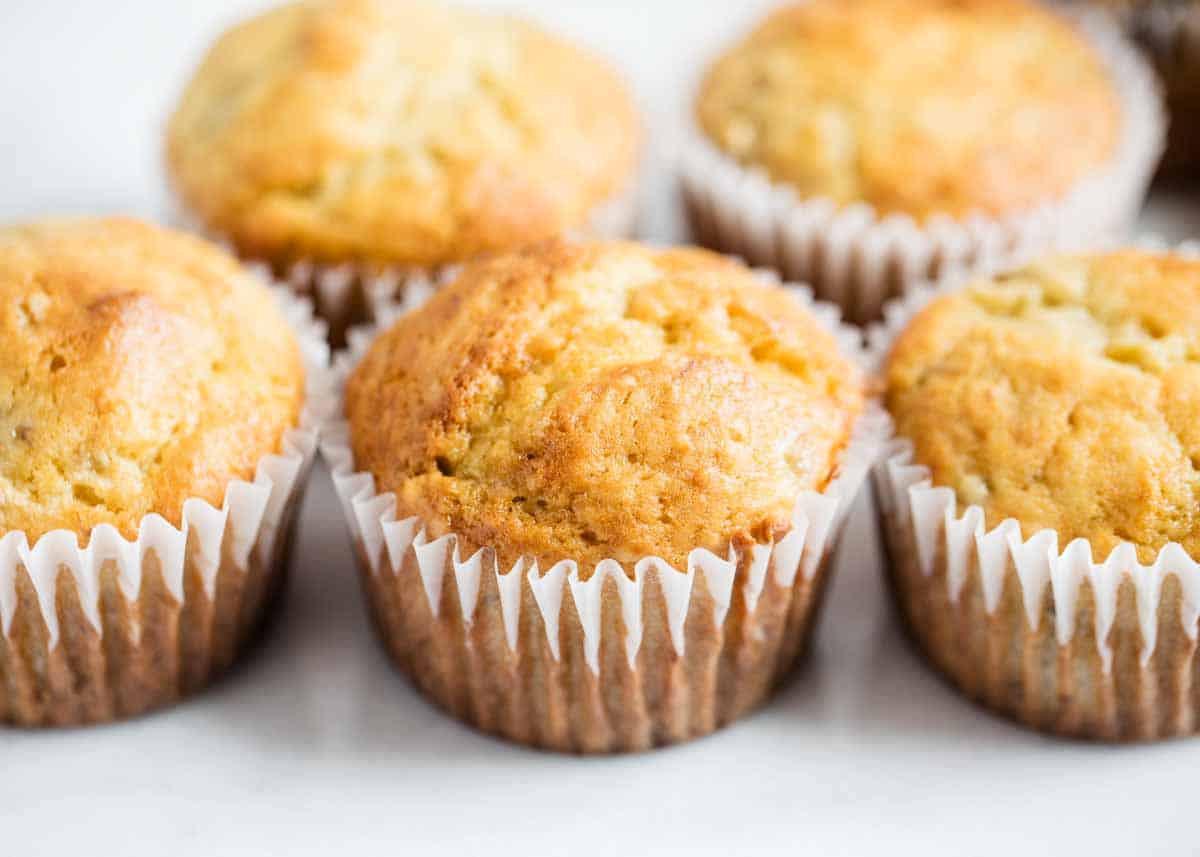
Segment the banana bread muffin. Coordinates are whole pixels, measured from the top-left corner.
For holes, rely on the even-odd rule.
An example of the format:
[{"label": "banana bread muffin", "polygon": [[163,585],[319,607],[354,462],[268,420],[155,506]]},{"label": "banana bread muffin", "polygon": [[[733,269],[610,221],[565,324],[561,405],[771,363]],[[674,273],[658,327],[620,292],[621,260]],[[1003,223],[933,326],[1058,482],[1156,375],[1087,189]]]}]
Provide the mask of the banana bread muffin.
[{"label": "banana bread muffin", "polygon": [[772,178],[795,188],[800,195],[826,197],[841,206],[863,201],[882,214],[904,213],[922,222],[937,214],[960,217],[976,212],[1001,216],[1064,195],[1077,181],[1108,163],[1118,144],[1122,105],[1100,60],[1070,24],[1027,0],[809,0],[780,9],[714,64],[704,80],[696,106],[698,121],[711,140],[741,162],[762,167]]},{"label": "banana bread muffin", "polygon": [[298,262],[357,265],[371,269],[429,269],[587,226],[590,217],[630,188],[639,144],[639,123],[625,86],[609,67],[578,48],[516,18],[415,0],[319,0],[289,4],[235,27],[216,43],[187,87],[168,127],[170,177],[184,205],[209,230],[229,239],[242,255],[265,260],[282,269]]},{"label": "banana bread muffin", "polygon": [[[519,639],[494,638],[486,669],[478,676],[445,671],[422,641],[446,633],[445,651],[458,651],[473,618],[454,616],[457,599],[415,607],[427,597],[387,592],[388,585],[421,593],[424,570],[388,543],[398,574],[368,575],[382,629],[398,659],[428,694],[477,725],[520,741],[569,750],[633,749],[692,737],[722,725],[758,703],[796,654],[821,575],[794,574],[799,552],[779,549],[798,528],[797,498],[826,491],[841,467],[865,398],[859,369],[839,352],[836,338],[788,291],[758,283],[747,269],[701,250],[655,250],[631,244],[550,244],[468,267],[458,280],[376,339],[348,380],[345,405],[354,468],[370,474],[377,491],[395,495],[397,520],[415,519],[431,541],[452,533],[461,558],[486,548],[491,589],[504,577],[522,586]],[[672,594],[703,551],[738,579],[732,605],[707,572],[707,587],[695,586],[690,607]],[[660,684],[676,672],[667,613],[687,610],[683,667],[693,682],[688,699]],[[486,610],[501,627],[500,602],[480,595],[473,622]],[[590,618],[581,594],[589,585],[605,606]],[[653,557],[661,584],[641,588],[647,557]],[[773,570],[756,604],[741,595],[761,585],[769,562]],[[387,603],[404,603],[405,622],[389,620]],[[729,607],[723,621],[711,622],[713,598]],[[560,724],[563,700],[581,720]],[[555,572],[569,564],[570,594]],[[796,627],[787,635],[784,615],[793,611]],[[810,543],[814,564],[827,549]],[[574,598],[578,615],[557,609]],[[636,627],[641,642],[624,652]],[[502,709],[485,714],[488,698]],[[532,564],[527,587],[518,581]]]},{"label": "banana bread muffin", "polygon": [[[1192,731],[1196,719],[1191,694],[1176,697],[1180,663],[1192,663],[1195,611],[1181,612],[1183,591],[1200,572],[1188,558],[1200,554],[1200,260],[1128,249],[1099,255],[1051,259],[938,298],[917,315],[896,340],[885,367],[886,404],[914,462],[942,495],[938,501],[923,497],[896,517],[893,541],[894,572],[914,630],[938,663],[970,692],[1035,726],[1098,737],[1150,737]],[[972,551],[964,547],[976,527],[998,534],[998,560],[983,541]],[[939,516],[944,503],[972,517],[959,533]],[[1153,565],[1161,555],[1169,559],[1148,574],[1138,564]]]},{"label": "banana bread muffin", "polygon": [[[797,202],[820,201],[825,218],[847,210],[864,211],[877,220],[900,217],[913,232],[968,220],[1003,221],[1064,200],[1086,181],[1107,171],[1120,154],[1126,113],[1113,73],[1095,47],[1066,20],[1030,0],[810,0],[781,7],[715,62],[704,77],[694,108],[700,132],[726,158],[763,175]],[[786,274],[816,283],[819,294],[829,261],[813,251]],[[848,307],[864,319],[878,312],[878,300],[867,307]]]},{"label": "banana bread muffin", "polygon": [[[253,480],[263,458],[282,451],[286,435],[300,422],[305,378],[299,346],[268,290],[216,247],[128,219],[49,222],[0,230],[0,331],[6,344],[0,365],[0,577],[11,573],[16,588],[0,597],[13,599],[0,643],[0,719],[30,724],[105,720],[158,706],[201,684],[228,659],[254,619],[252,592],[266,589],[277,563],[269,556],[247,563],[217,526],[215,544],[201,536],[212,525],[192,520],[184,573],[183,545],[186,501],[220,509],[233,482]],[[47,586],[58,593],[57,609],[44,616],[37,597]],[[260,508],[239,540],[255,547]],[[280,508],[291,486],[275,485]],[[179,533],[173,545],[158,515]],[[121,538],[138,554],[120,556]],[[74,548],[76,541],[92,549],[90,559]],[[205,641],[200,634],[225,634],[230,639]],[[230,526],[247,526],[231,513]]]}]

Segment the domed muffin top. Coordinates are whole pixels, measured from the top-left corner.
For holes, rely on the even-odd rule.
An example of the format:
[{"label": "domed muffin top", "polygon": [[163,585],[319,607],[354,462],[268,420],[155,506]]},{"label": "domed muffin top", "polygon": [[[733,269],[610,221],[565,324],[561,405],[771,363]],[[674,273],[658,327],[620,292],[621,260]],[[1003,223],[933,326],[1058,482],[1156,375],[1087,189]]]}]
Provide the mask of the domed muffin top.
[{"label": "domed muffin top", "polygon": [[628,91],[608,66],[577,48],[514,18],[413,0],[312,0],[284,6],[234,28],[215,44],[185,92],[168,128],[168,159],[176,189],[189,209],[247,254],[281,263],[304,260],[429,267],[546,238],[583,225],[591,213],[630,184],[639,142],[640,128]]},{"label": "domed muffin top", "polygon": [[996,217],[1055,200],[1112,159],[1120,139],[1121,105],[1099,58],[1067,22],[1027,0],[808,0],[779,9],[716,63],[706,76],[695,108],[699,124],[714,144],[742,163],[763,168],[775,180],[794,186],[801,196],[829,198],[840,204],[867,202],[881,214],[905,213],[920,221],[939,214],[960,218],[975,211]]},{"label": "domed muffin top", "polygon": [[373,474],[379,491],[396,493],[400,517],[420,516],[432,534],[457,533],[466,551],[492,545],[506,570],[519,556],[535,557],[543,567],[561,559],[577,559],[585,576],[604,557],[628,564],[654,554],[683,569],[692,547],[718,552],[780,537],[790,528],[794,504],[803,489],[822,490],[835,473],[864,398],[857,368],[839,354],[834,338],[784,289],[760,284],[748,269],[701,250],[656,250],[629,243],[549,244],[470,266],[455,282],[379,337],[349,379],[346,402],[356,466]]},{"label": "domed muffin top", "polygon": [[1045,527],[1060,532],[1060,548],[1076,537],[1090,539],[1096,559],[1102,559],[1122,540],[1135,544],[1143,561],[1150,561],[1167,542],[1179,542],[1194,557],[1200,552],[1200,261],[1133,250],[1088,257],[1059,258],[938,298],[918,315],[896,341],[886,367],[887,403],[900,435],[913,441],[916,461],[930,468],[934,484],[954,488],[960,504],[981,504],[990,527],[1015,517],[1026,537]]},{"label": "domed muffin top", "polygon": [[220,250],[202,241],[129,220],[57,221],[0,230],[0,439],[0,533],[23,530],[32,541],[50,529],[67,528],[85,537],[92,527],[108,522],[132,538],[142,517],[154,511],[179,526],[184,500],[196,496],[220,507],[227,484],[234,478],[252,478],[259,457],[278,451],[283,434],[297,423],[303,396],[303,369],[297,344],[268,290]]}]

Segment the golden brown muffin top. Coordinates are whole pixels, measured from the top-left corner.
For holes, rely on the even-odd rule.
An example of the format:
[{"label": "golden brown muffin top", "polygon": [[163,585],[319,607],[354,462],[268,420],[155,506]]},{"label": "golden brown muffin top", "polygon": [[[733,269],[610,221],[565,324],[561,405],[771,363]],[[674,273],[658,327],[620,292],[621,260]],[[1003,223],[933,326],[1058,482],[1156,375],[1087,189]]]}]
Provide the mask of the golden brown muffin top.
[{"label": "golden brown muffin top", "polygon": [[975,211],[998,217],[1064,196],[1077,183],[1109,162],[1120,142],[1120,101],[1099,59],[1069,24],[1029,0],[809,0],[779,9],[710,68],[695,107],[700,127],[717,146],[744,164],[762,166],[774,180],[794,186],[803,197],[827,197],[841,204],[867,202],[883,215],[903,212],[921,221],[939,213],[958,218]]},{"label": "golden brown muffin top", "polygon": [[639,145],[639,122],[623,84],[605,63],[527,23],[497,14],[460,10],[417,0],[313,0],[284,6],[234,28],[217,41],[184,94],[168,129],[168,158],[173,180],[186,205],[210,227],[232,240],[243,253],[281,263],[300,260],[428,267],[543,239],[583,225],[594,210],[629,184]]},{"label": "golden brown muffin top", "polygon": [[1143,561],[1150,561],[1167,542],[1177,541],[1194,557],[1200,552],[1200,262],[1171,255],[1124,251],[1090,257],[1059,258],[936,299],[913,320],[896,342],[886,368],[887,402],[899,434],[914,441],[916,461],[930,468],[934,484],[953,488],[961,504],[981,504],[990,528],[1011,517],[1019,521],[1026,537],[1045,527],[1059,531],[1061,547],[1078,536],[1091,541],[1095,558],[1102,559],[1122,540],[1135,544]]},{"label": "golden brown muffin top", "polygon": [[356,466],[373,474],[379,491],[396,493],[399,517],[419,516],[434,536],[457,532],[466,551],[493,545],[506,569],[521,555],[536,558],[543,568],[560,559],[578,559],[585,576],[604,557],[627,564],[654,554],[683,569],[694,546],[724,554],[728,547],[768,541],[788,532],[797,496],[805,489],[822,490],[835,472],[863,398],[859,371],[839,354],[835,340],[795,298],[780,288],[760,284],[748,269],[701,250],[656,250],[630,243],[550,244],[470,266],[453,284],[377,338],[348,382],[346,405]]},{"label": "golden brown muffin top", "polygon": [[66,528],[85,537],[94,526],[108,522],[132,538],[142,517],[154,511],[179,526],[184,499],[197,496],[219,507],[230,480],[252,477],[259,457],[278,451],[283,434],[296,424],[302,404],[304,375],[298,346],[268,290],[220,250],[202,241],[128,219],[53,222],[0,229],[0,450],[0,534],[20,529],[32,540],[51,529]]}]

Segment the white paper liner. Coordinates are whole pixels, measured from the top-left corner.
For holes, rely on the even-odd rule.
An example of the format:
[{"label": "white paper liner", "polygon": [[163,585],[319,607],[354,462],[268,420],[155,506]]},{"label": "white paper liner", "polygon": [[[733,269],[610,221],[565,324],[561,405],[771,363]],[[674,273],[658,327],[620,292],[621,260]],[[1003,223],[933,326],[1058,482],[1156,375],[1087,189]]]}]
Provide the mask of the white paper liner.
[{"label": "white paper liner", "polygon": [[1155,58],[1171,64],[1179,56],[1193,55],[1193,51],[1200,49],[1200,8],[1192,2],[1167,2],[1142,3],[1114,10],[1117,19],[1128,28],[1141,44],[1150,49]]},{"label": "white paper liner", "polygon": [[[1014,586],[1027,624],[1025,629],[1008,628],[1013,636],[1036,635],[1047,616],[1053,615],[1053,640],[1074,658],[1088,657],[1072,645],[1082,619],[1087,620],[1103,676],[1112,680],[1114,668],[1113,630],[1123,586],[1132,585],[1136,606],[1136,626],[1141,637],[1137,657],[1141,670],[1148,670],[1153,660],[1177,660],[1186,655],[1185,667],[1170,663],[1169,670],[1191,669],[1190,653],[1157,653],[1157,640],[1165,635],[1163,606],[1167,579],[1174,575],[1181,590],[1178,620],[1194,651],[1200,617],[1200,564],[1175,542],[1163,547],[1152,564],[1141,564],[1134,544],[1122,542],[1104,558],[1097,558],[1088,540],[1078,537],[1065,545],[1057,530],[1044,529],[1024,539],[1019,522],[1010,518],[988,530],[982,506],[959,507],[954,489],[933,485],[930,469],[915,462],[911,440],[893,436],[872,470],[876,496],[895,572],[903,562],[913,562],[927,580],[939,570],[945,573],[945,615],[926,616],[936,623],[958,610],[967,579],[979,580],[985,616],[995,618],[1003,608],[1003,597]],[[1065,732],[1105,738],[1150,738],[1189,733],[1199,726],[1189,698],[1169,700],[1165,690],[1157,702],[1174,704],[1177,710],[1165,713],[1155,710],[1155,700],[1133,702],[1139,713],[1124,715],[1129,722],[1118,724],[1119,699],[1106,702],[1110,723],[1096,731],[1082,733],[1079,724],[1064,726],[1045,720],[1030,723]],[[869,362],[881,376],[892,343],[929,301],[963,286],[964,275],[958,274],[935,285],[925,284],[885,307],[885,320],[868,331]],[[1159,239],[1145,238],[1134,243],[1142,249],[1200,259],[1200,243],[1187,243],[1171,249]],[[1086,618],[1080,613],[1080,594],[1086,582],[1092,595]],[[1038,720],[1038,715],[1017,715],[1023,719]]]},{"label": "white paper liner", "polygon": [[1195,137],[1200,126],[1200,74],[1200,6],[1194,3],[1176,2],[1143,3],[1123,10],[1120,18],[1139,45],[1147,50],[1164,79],[1171,119],[1163,171],[1195,169],[1200,163],[1200,144]]},{"label": "white paper liner", "polygon": [[[320,316],[328,321],[335,340],[350,327],[379,319],[410,289],[425,291],[442,285],[454,277],[462,265],[454,264],[431,268],[381,267],[350,262],[331,264],[301,260],[292,264],[280,275],[297,293],[311,297]],[[639,206],[640,182],[634,178],[618,194],[595,208],[583,226],[569,233],[571,237],[602,239],[632,238],[636,234]],[[237,255],[236,245],[228,236],[210,229],[191,211],[178,193],[172,192],[172,220],[182,227],[205,236]],[[246,264],[270,270],[270,266],[261,260],[243,259]]]},{"label": "white paper liner", "polygon": [[[0,633],[13,644],[14,620],[20,606],[18,583],[24,573],[33,586],[44,627],[48,655],[53,655],[62,637],[59,619],[61,574],[69,572],[83,616],[98,635],[104,634],[100,603],[100,573],[109,563],[116,564],[118,585],[128,605],[138,602],[146,561],[152,556],[169,594],[181,605],[185,603],[185,565],[198,566],[206,595],[213,600],[217,572],[230,561],[242,570],[256,563],[265,565],[277,556],[278,540],[286,527],[285,511],[293,510],[317,449],[319,427],[330,411],[329,356],[324,324],[313,319],[311,304],[282,286],[271,286],[282,312],[298,337],[306,374],[306,400],[297,426],[284,434],[280,451],[259,460],[253,481],[235,480],[228,485],[220,509],[197,497],[184,501],[179,528],[157,513],[142,518],[135,538],[127,539],[114,527],[105,523],[94,528],[82,548],[74,531],[62,529],[45,533],[31,546],[23,531],[9,531],[0,538]],[[135,644],[142,630],[136,623],[131,628]]]},{"label": "white paper liner", "polygon": [[828,198],[803,198],[790,186],[773,182],[762,169],[743,166],[712,144],[698,128],[689,133],[680,164],[683,200],[694,231],[700,242],[743,257],[754,264],[772,267],[788,278],[813,284],[817,297],[837,304],[852,321],[864,322],[878,319],[883,303],[925,280],[936,279],[955,271],[1015,263],[1046,249],[1080,247],[1102,236],[1125,236],[1140,209],[1163,148],[1166,123],[1159,86],[1152,70],[1107,17],[1082,11],[1072,14],[1112,75],[1122,106],[1122,135],[1110,167],[1085,179],[1063,199],[1051,200],[1033,210],[998,219],[979,214],[956,220],[942,215],[922,225],[905,214],[882,216],[865,203],[841,207]]}]

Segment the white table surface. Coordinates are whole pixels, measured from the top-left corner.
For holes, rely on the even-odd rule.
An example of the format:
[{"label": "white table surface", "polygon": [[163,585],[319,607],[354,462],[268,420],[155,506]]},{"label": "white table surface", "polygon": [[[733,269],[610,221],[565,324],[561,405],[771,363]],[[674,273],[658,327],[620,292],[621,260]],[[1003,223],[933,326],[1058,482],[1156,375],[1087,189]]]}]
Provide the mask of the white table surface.
[{"label": "white table surface", "polygon": [[[392,670],[368,630],[343,525],[325,472],[318,471],[304,507],[292,579],[276,623],[242,667],[208,693],[171,711],[111,727],[61,732],[0,731],[0,854],[199,855],[265,854],[618,853],[893,855],[1199,853],[1192,804],[1200,741],[1116,748],[1046,739],[994,718],[954,693],[918,660],[885,602],[870,508],[859,502],[809,664],[764,711],[710,738],[665,751],[624,758],[577,759],[527,751],[477,734],[430,707]],[[208,40],[224,25],[261,4],[221,0],[0,0],[0,220],[61,213],[127,212],[160,218],[166,208],[159,163],[161,128],[172,98]],[[551,2],[515,4],[606,52],[625,67],[651,120],[646,236],[660,241],[681,237],[668,166],[689,85],[687,74],[722,41],[733,36],[763,2]],[[1200,236],[1200,208],[1176,193],[1154,199],[1145,226],[1172,239]]]}]

